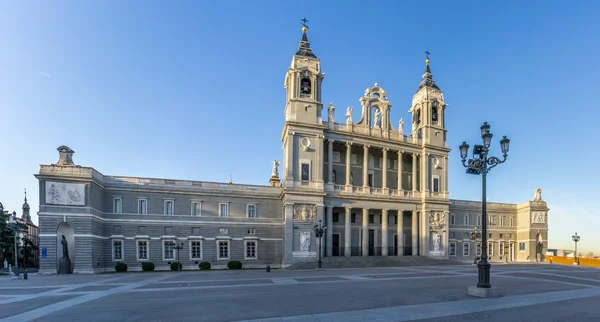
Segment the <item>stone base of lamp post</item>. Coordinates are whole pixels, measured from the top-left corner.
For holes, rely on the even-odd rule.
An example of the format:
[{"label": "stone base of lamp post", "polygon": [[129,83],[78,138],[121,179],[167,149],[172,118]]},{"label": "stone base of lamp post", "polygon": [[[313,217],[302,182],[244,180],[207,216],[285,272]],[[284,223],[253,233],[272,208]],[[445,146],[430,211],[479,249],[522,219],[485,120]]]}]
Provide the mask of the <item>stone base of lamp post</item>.
[{"label": "stone base of lamp post", "polygon": [[488,288],[483,288],[475,286],[469,286],[468,289],[468,295],[476,297],[485,298],[492,298],[499,297],[500,295],[497,289],[497,288],[492,287]]}]

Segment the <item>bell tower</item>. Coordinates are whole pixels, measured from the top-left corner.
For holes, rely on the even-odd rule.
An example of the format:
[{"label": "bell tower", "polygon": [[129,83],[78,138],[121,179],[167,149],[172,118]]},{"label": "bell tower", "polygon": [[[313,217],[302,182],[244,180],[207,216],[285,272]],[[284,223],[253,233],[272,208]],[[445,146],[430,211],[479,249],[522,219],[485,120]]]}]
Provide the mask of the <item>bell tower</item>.
[{"label": "bell tower", "polygon": [[285,115],[286,121],[290,121],[297,122],[320,125],[322,124],[322,110],[323,106],[321,100],[322,91],[321,90],[322,81],[324,76],[321,72],[320,60],[315,55],[310,47],[310,43],[307,37],[308,26],[306,24],[307,20],[303,18],[302,37],[296,53],[292,58],[292,62],[286,74],[284,84],[286,91],[286,100]]},{"label": "bell tower", "polygon": [[429,57],[430,53],[426,50],[425,70],[422,80],[416,93],[413,97],[412,105],[409,111],[412,116],[412,136],[420,139],[423,144],[445,147],[446,141],[445,116],[445,108],[446,106],[442,92],[433,79],[429,64],[430,62]]}]

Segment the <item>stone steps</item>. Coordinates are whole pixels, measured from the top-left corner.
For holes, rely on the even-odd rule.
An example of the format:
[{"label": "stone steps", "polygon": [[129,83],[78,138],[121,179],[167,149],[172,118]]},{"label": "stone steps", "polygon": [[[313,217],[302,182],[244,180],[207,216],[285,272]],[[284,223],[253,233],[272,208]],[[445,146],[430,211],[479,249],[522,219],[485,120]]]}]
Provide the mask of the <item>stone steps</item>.
[{"label": "stone steps", "polygon": [[[464,262],[454,260],[442,259],[435,259],[427,257],[417,256],[404,256],[400,257],[394,256],[387,257],[377,256],[366,257],[356,256],[352,256],[348,257],[339,257],[323,258],[322,268],[354,268],[377,267],[389,267],[412,266],[424,266],[447,265],[464,265]],[[313,269],[317,267],[317,260],[313,261],[297,263],[286,268],[288,269]]]}]

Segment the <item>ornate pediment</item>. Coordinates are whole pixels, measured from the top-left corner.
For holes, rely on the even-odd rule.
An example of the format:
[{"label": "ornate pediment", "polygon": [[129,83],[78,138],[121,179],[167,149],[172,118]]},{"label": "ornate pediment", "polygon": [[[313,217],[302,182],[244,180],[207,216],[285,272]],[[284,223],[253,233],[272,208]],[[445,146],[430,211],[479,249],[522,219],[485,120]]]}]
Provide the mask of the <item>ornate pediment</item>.
[{"label": "ornate pediment", "polygon": [[317,209],[316,205],[300,204],[295,204],[294,206],[293,219],[295,221],[307,222],[311,222],[315,219],[316,215],[316,209]]}]

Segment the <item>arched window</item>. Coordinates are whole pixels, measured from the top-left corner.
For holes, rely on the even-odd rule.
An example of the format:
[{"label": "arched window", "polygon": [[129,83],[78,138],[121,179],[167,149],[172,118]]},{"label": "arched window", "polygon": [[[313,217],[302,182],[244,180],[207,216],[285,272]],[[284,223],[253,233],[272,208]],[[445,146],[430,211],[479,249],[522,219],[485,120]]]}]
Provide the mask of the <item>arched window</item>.
[{"label": "arched window", "polygon": [[431,114],[432,124],[437,124],[438,122],[438,106],[437,101],[433,101],[432,103]]},{"label": "arched window", "polygon": [[381,96],[377,93],[373,93],[373,97],[378,98]]},{"label": "arched window", "polygon": [[301,80],[300,84],[301,84],[300,90],[301,96],[302,97],[310,97],[311,93],[311,82],[307,75],[305,75]]}]

